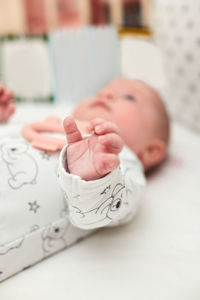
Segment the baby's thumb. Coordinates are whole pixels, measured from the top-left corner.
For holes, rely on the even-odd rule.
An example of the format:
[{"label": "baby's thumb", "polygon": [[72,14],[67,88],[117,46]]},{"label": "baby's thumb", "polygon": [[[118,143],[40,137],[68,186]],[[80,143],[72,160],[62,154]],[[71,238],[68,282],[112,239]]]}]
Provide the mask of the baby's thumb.
[{"label": "baby's thumb", "polygon": [[71,144],[82,140],[82,137],[80,132],[73,118],[71,117],[66,117],[63,122],[63,125],[65,132],[68,144]]}]

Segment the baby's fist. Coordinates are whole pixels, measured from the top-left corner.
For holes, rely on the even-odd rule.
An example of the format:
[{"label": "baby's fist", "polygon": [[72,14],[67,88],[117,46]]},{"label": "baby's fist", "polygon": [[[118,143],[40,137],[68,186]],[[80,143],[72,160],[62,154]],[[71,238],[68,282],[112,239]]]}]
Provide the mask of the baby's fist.
[{"label": "baby's fist", "polygon": [[14,113],[15,109],[15,104],[12,102],[13,98],[14,97],[12,92],[8,90],[1,84],[0,85],[0,122],[6,122],[13,113]]}]

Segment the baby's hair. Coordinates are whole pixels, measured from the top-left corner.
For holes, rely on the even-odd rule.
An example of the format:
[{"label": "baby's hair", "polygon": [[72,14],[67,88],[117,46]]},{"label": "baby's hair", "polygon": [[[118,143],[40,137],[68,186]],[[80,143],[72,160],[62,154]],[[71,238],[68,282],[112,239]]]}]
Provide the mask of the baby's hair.
[{"label": "baby's hair", "polygon": [[165,104],[164,106],[164,102],[158,92],[154,90],[155,95],[157,99],[157,107],[155,119],[156,120],[155,125],[156,126],[155,131],[158,135],[159,138],[164,141],[164,142],[167,146],[169,144],[170,132],[170,120]]},{"label": "baby's hair", "polygon": [[157,109],[153,111],[155,119],[155,125],[154,130],[155,128],[156,137],[160,138],[167,146],[169,144],[170,134],[170,120],[168,112],[163,100],[160,95],[158,91],[145,82],[141,80],[136,80],[139,82],[140,82],[150,90],[153,96],[155,104],[156,104],[157,108]]}]

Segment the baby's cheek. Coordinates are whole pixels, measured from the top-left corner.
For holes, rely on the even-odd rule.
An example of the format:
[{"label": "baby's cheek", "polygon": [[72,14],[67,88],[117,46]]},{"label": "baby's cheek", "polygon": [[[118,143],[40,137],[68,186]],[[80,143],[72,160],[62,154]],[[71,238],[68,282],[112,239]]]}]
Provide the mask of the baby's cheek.
[{"label": "baby's cheek", "polygon": [[135,119],[127,117],[126,119],[119,119],[117,124],[120,129],[122,139],[123,139],[125,143],[129,148],[134,149],[135,152],[137,152],[140,148],[141,143],[144,137],[144,133],[143,124],[140,124],[136,118]]},{"label": "baby's cheek", "polygon": [[84,119],[84,116],[87,111],[88,111],[88,107],[91,102],[91,101],[87,99],[82,101],[75,107],[75,108],[72,114],[72,116],[76,119]]}]

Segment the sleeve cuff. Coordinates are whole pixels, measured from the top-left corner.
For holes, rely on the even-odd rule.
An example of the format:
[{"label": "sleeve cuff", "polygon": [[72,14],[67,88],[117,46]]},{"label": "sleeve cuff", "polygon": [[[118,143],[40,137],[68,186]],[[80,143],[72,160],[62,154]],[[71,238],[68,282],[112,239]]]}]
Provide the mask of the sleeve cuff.
[{"label": "sleeve cuff", "polygon": [[62,150],[60,154],[59,161],[59,180],[62,188],[67,195],[70,203],[72,205],[79,203],[79,205],[83,203],[90,207],[92,205],[88,201],[90,198],[94,204],[94,200],[93,196],[95,197],[99,194],[103,193],[105,187],[110,185],[114,182],[121,180],[121,173],[119,167],[105,176],[99,179],[95,180],[87,181],[83,180],[80,176],[75,175],[68,172],[67,161],[67,157],[66,153],[68,145],[66,145]]}]

